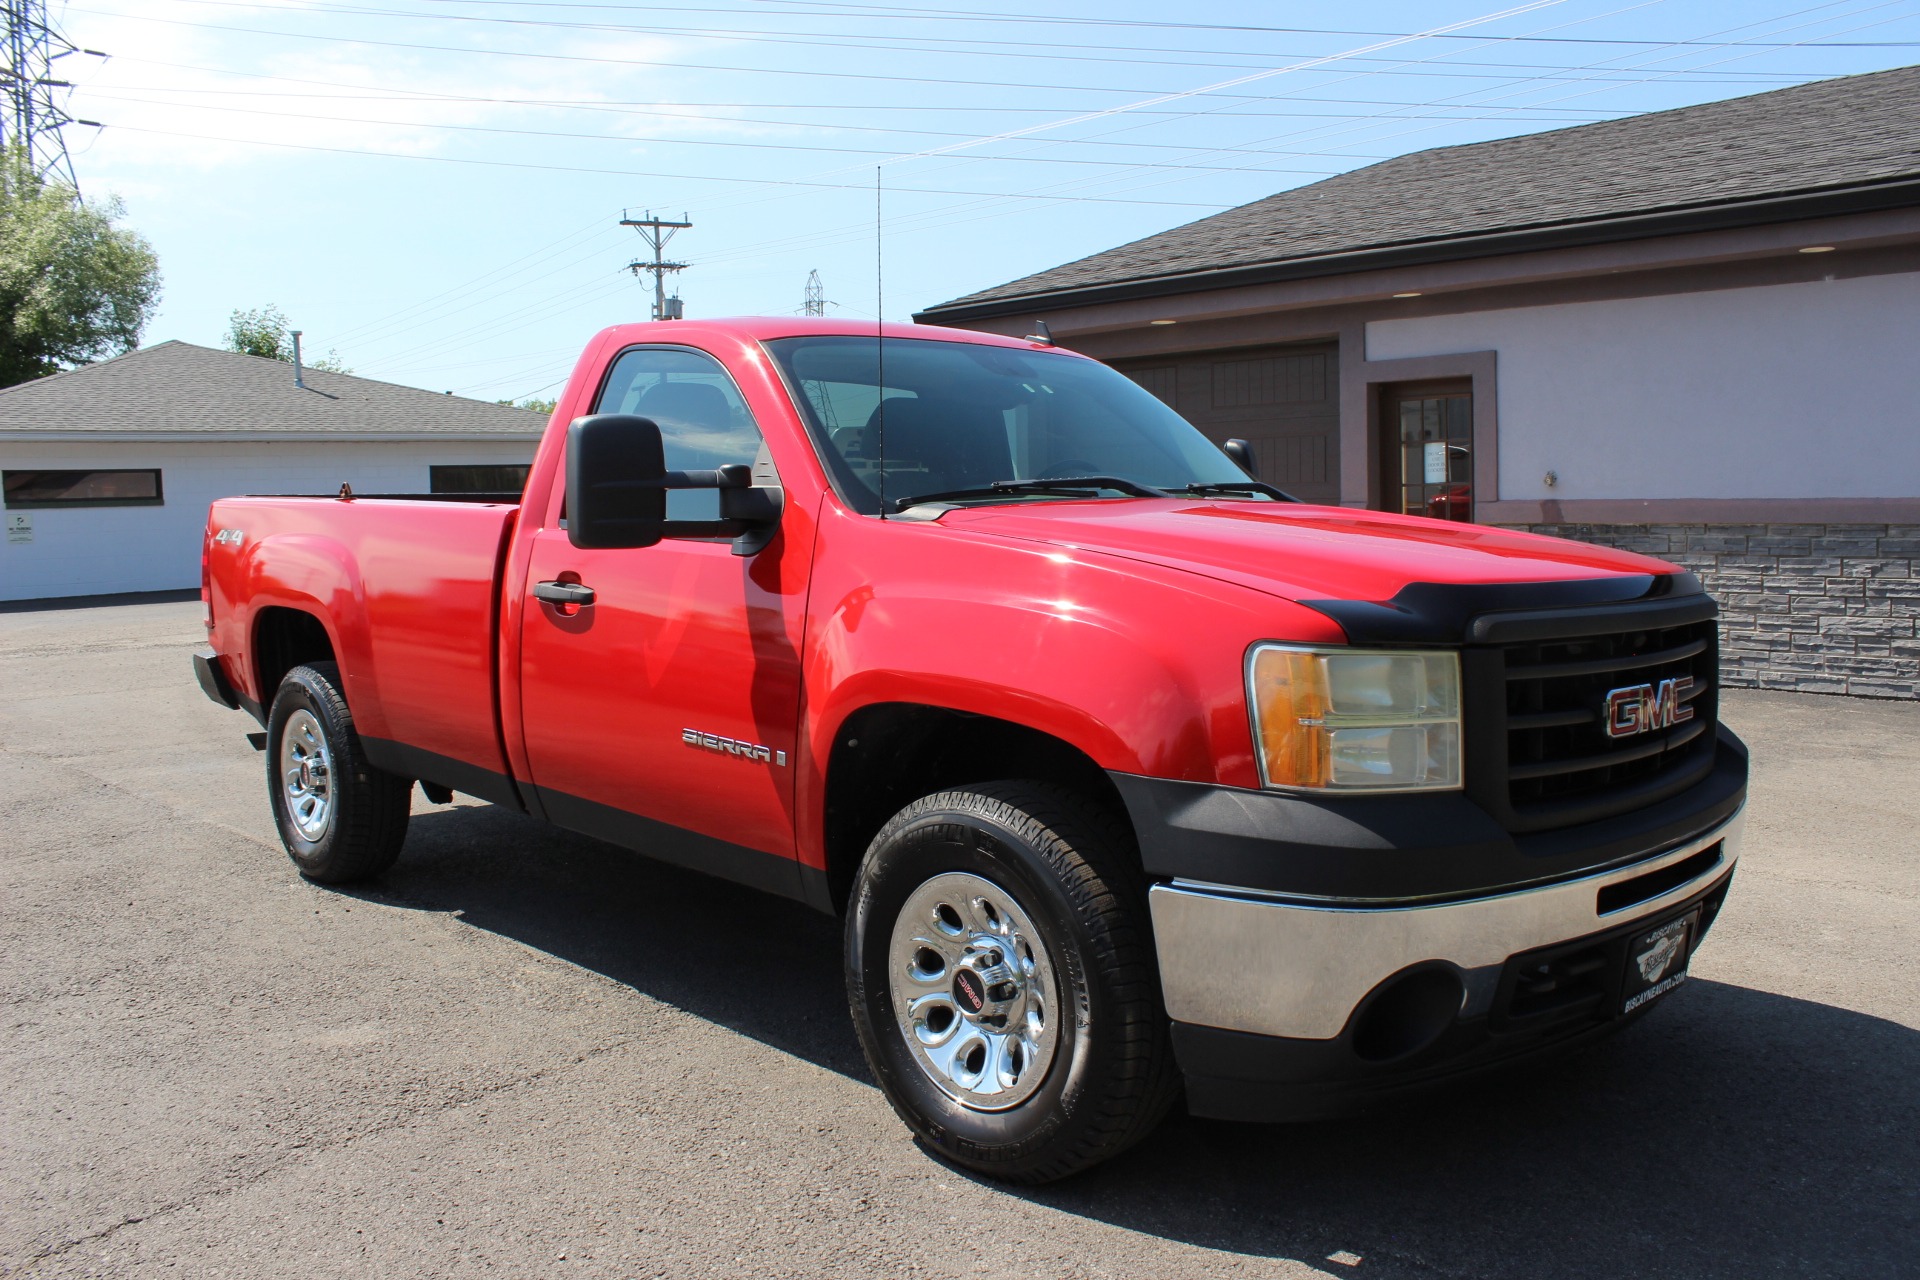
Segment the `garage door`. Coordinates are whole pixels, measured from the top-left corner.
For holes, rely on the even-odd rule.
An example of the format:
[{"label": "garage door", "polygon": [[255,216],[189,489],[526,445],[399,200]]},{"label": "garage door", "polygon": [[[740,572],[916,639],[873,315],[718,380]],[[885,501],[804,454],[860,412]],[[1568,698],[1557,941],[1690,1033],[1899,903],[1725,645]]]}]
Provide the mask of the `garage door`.
[{"label": "garage door", "polygon": [[1114,362],[1116,367],[1171,406],[1216,442],[1236,437],[1250,441],[1261,477],[1305,500],[1332,504],[1338,502],[1338,344],[1323,343],[1200,353],[1161,360]]}]

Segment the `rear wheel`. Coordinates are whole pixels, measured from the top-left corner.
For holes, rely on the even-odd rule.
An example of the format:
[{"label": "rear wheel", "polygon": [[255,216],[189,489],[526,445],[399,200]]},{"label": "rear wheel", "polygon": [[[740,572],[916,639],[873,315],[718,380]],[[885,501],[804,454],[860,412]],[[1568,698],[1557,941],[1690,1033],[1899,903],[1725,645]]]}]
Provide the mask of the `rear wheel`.
[{"label": "rear wheel", "polygon": [[282,681],[269,714],[267,764],[270,797],[277,828],[288,853],[304,876],[325,883],[345,883],[376,876],[392,865],[403,844],[410,811],[411,782],[368,765],[333,662],[318,662],[294,668]]},{"label": "rear wheel", "polygon": [[931,1148],[958,1164],[1005,1180],[1033,1183],[1063,1178],[1117,1154],[1152,1130],[1176,1097],[1177,1079],[1159,996],[1141,881],[1124,826],[1067,791],[1042,784],[1005,781],[938,793],[915,802],[889,821],[872,842],[859,874],[847,925],[847,977],[854,1021],[873,1072],[896,1111]]}]

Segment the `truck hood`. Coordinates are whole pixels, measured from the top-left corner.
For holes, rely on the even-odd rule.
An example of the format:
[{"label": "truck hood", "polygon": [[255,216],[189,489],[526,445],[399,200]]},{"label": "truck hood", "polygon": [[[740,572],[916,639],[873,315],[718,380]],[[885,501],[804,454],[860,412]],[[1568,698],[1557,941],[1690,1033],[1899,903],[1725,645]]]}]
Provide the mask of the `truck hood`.
[{"label": "truck hood", "polygon": [[943,526],[1109,554],[1179,569],[1247,586],[1292,600],[1388,600],[1409,583],[1483,584],[1564,581],[1674,572],[1674,566],[1651,557],[1542,536],[1475,525],[1335,507],[1228,500],[1104,499],[1007,504],[950,510],[939,518]]}]

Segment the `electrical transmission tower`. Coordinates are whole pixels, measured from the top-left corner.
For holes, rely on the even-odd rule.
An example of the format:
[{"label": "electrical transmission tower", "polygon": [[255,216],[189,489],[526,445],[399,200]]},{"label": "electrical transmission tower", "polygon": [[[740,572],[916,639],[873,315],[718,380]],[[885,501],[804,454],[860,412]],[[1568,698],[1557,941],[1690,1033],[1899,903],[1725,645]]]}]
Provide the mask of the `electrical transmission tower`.
[{"label": "electrical transmission tower", "polygon": [[822,283],[817,269],[810,271],[805,288],[803,315],[825,317],[827,304]]},{"label": "electrical transmission tower", "polygon": [[653,252],[652,262],[636,259],[628,264],[636,279],[644,272],[653,275],[655,299],[651,318],[655,321],[683,318],[683,307],[677,292],[671,299],[667,296],[665,283],[667,274],[683,271],[690,264],[664,260],[664,247],[679,230],[692,227],[686,215],[678,222],[657,218],[649,212],[643,219],[634,219],[623,215],[620,225],[634,227]]},{"label": "electrical transmission tower", "polygon": [[45,0],[0,0],[0,14],[4,15],[6,64],[0,75],[7,101],[6,119],[0,122],[0,144],[23,149],[37,176],[56,178],[77,186],[62,130],[68,123],[100,127],[98,122],[74,119],[64,108],[64,99],[72,84],[55,76],[55,61],[77,53],[103,58],[108,55],[74,46],[53,26],[47,16]]}]

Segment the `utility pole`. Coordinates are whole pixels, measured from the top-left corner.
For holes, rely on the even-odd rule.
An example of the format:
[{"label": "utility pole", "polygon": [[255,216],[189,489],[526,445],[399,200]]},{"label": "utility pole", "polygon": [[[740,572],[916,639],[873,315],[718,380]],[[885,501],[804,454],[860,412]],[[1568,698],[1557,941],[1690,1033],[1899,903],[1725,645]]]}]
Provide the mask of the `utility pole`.
[{"label": "utility pole", "polygon": [[651,318],[655,321],[681,318],[683,313],[681,302],[677,295],[668,299],[665,287],[666,275],[686,269],[689,263],[665,261],[664,247],[679,230],[690,228],[692,224],[683,212],[683,219],[677,222],[655,217],[650,211],[641,219],[633,219],[624,212],[620,225],[634,227],[654,253],[652,262],[636,259],[627,265],[637,280],[643,271],[653,276],[655,299]]},{"label": "utility pole", "polygon": [[78,53],[104,58],[108,55],[73,45],[53,26],[47,16],[45,0],[0,0],[0,15],[5,23],[5,67],[0,69],[0,89],[7,96],[5,119],[0,121],[0,144],[23,149],[36,175],[60,179],[70,186],[77,186],[62,130],[69,123],[100,128],[99,122],[73,119],[61,104],[66,94],[55,92],[72,88],[71,82],[55,77],[56,60]]},{"label": "utility pole", "polygon": [[803,309],[803,315],[824,317],[826,313],[826,303],[823,286],[817,268],[810,271],[806,284]]}]

